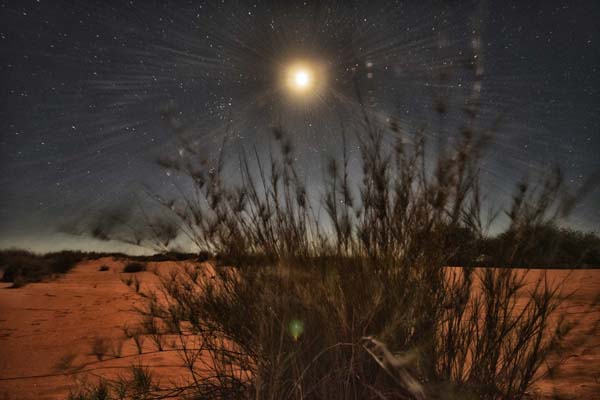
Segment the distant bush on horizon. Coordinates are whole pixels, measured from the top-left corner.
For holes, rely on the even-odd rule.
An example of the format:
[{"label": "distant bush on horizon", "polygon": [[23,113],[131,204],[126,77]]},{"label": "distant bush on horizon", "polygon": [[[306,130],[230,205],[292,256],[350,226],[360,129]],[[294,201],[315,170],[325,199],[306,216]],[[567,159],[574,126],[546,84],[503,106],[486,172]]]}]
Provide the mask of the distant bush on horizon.
[{"label": "distant bush on horizon", "polygon": [[134,273],[141,272],[146,270],[146,265],[138,262],[131,262],[126,264],[123,270],[124,273]]}]

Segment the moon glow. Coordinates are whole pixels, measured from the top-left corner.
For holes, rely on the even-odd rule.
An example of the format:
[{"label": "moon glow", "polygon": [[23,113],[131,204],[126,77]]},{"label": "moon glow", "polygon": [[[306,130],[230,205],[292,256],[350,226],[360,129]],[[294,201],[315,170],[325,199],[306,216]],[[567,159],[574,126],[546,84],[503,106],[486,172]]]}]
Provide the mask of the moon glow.
[{"label": "moon glow", "polygon": [[287,87],[293,94],[306,96],[307,95],[314,91],[316,76],[314,68],[306,64],[295,64],[288,68],[287,77]]}]

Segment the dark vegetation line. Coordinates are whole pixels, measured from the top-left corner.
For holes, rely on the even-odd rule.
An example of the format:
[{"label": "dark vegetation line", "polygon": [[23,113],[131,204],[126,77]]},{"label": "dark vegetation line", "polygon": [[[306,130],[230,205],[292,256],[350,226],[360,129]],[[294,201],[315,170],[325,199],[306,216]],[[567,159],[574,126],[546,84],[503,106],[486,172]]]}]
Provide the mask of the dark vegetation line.
[{"label": "dark vegetation line", "polygon": [[[179,261],[205,261],[209,259],[226,260],[226,255],[214,255],[207,252],[195,253],[163,252],[150,255],[128,255],[124,253],[110,253],[67,251],[43,254],[37,254],[26,250],[13,249],[0,251],[0,271],[3,271],[1,282],[13,282],[15,288],[32,282],[36,282],[66,273],[82,260],[91,260],[107,257],[123,260],[143,262]],[[529,246],[528,254],[522,258],[522,263],[513,267],[551,269],[600,268],[600,236],[591,232],[587,233],[552,225],[543,227],[538,227],[536,232],[531,233],[534,240]],[[502,265],[497,262],[499,249],[506,247],[506,242],[510,240],[514,232],[504,232],[493,237],[479,238],[469,238],[480,251],[475,260],[466,259],[464,255],[458,254],[448,261],[450,266],[459,266],[476,263],[481,267],[511,267]],[[467,230],[457,230],[456,237],[470,235]]]},{"label": "dark vegetation line", "polygon": [[66,273],[83,260],[93,260],[105,257],[109,257],[125,261],[150,262],[191,260],[204,261],[209,257],[205,254],[175,253],[171,252],[140,256],[133,256],[122,253],[108,253],[73,251],[65,251],[43,254],[38,254],[25,250],[12,249],[0,251],[0,266],[1,282],[12,282],[14,288],[22,287],[28,283],[37,282]]}]

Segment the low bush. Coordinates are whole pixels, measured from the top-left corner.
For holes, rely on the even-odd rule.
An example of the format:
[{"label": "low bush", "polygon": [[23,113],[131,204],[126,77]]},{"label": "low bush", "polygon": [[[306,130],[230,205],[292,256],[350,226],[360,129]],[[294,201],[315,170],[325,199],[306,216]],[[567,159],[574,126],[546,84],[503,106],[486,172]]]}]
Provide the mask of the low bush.
[{"label": "low bush", "polygon": [[[160,295],[148,296],[145,310],[146,332],[152,334],[160,324],[178,335],[181,355],[193,384],[184,390],[200,398],[283,399],[413,399],[436,398],[524,399],[550,354],[561,351],[559,345],[569,329],[555,313],[561,301],[560,290],[543,280],[525,289],[525,274],[510,268],[476,270],[484,234],[478,178],[482,141],[465,130],[453,150],[442,156],[434,166],[428,166],[423,138],[410,149],[400,143],[392,149],[383,146],[384,133],[367,129],[361,149],[363,178],[351,188],[345,163],[330,162],[322,205],[329,217],[328,225],[316,216],[297,172],[284,133],[275,132],[275,140],[281,144],[281,159],[270,158],[271,169],[254,180],[248,169],[243,170],[244,191],[227,185],[217,169],[197,191],[205,196],[202,202],[184,201],[188,208],[175,214],[190,232],[198,232],[197,240],[220,255],[202,272],[189,267],[161,276]],[[507,267],[517,266],[528,258],[519,249],[532,247],[542,226],[552,225],[563,187],[559,174],[546,176],[537,191],[518,191],[508,211],[512,221],[508,230],[520,233],[501,251]],[[456,261],[462,265],[454,269],[446,268]]]},{"label": "low bush", "polygon": [[135,262],[131,262],[127,264],[126,265],[123,270],[124,273],[134,273],[141,272],[146,270],[146,265],[142,263]]}]

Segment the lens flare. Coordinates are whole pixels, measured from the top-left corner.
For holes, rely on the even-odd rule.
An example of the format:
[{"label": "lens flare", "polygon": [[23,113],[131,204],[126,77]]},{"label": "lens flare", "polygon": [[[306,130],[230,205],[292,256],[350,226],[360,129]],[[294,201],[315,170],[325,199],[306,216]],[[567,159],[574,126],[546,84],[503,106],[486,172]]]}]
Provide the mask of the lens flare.
[{"label": "lens flare", "polygon": [[304,330],[304,325],[302,321],[297,319],[294,319],[290,321],[289,326],[289,332],[292,337],[296,342],[302,334]]}]

